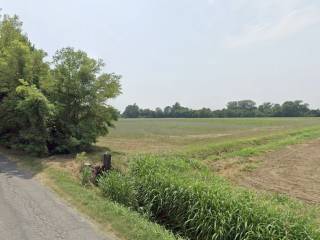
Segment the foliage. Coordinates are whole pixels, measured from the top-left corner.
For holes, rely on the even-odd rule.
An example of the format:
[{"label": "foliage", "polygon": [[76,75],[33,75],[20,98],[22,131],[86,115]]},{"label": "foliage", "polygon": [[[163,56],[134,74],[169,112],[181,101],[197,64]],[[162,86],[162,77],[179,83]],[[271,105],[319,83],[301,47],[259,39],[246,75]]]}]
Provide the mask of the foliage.
[{"label": "foliage", "polygon": [[175,236],[160,225],[152,223],[138,213],[131,211],[126,207],[108,200],[100,195],[98,192],[91,188],[83,188],[67,171],[51,167],[45,169],[45,175],[52,181],[50,181],[56,191],[60,194],[66,197],[67,200],[75,205],[80,210],[90,216],[90,217],[103,225],[104,229],[110,229],[111,226],[113,232],[122,239],[135,240],[176,240]]},{"label": "foliage", "polygon": [[35,85],[29,85],[26,81],[21,80],[21,85],[16,88],[16,93],[19,98],[16,102],[17,105],[15,109],[17,114],[20,127],[19,132],[19,147],[25,150],[39,155],[48,152],[47,145],[46,145],[49,137],[48,126],[47,126],[50,119],[54,114],[54,107]]},{"label": "foliage", "polygon": [[131,207],[136,208],[137,206],[136,193],[133,182],[131,178],[118,172],[114,171],[109,171],[111,172],[105,173],[98,179],[98,184],[104,195],[106,197],[114,201],[124,205],[128,207]]},{"label": "foliage", "polygon": [[265,196],[260,196],[245,190],[234,188],[218,177],[214,176],[201,165],[196,162],[191,162],[184,159],[153,156],[142,156],[132,161],[129,175],[134,179],[137,192],[137,197],[140,206],[148,206],[152,214],[153,219],[180,234],[191,239],[310,239],[319,239],[320,235],[313,222],[291,207],[291,202],[280,203]]},{"label": "foliage", "polygon": [[0,142],[7,146],[21,149],[38,155],[50,153],[62,153],[75,152],[90,147],[98,137],[108,133],[108,128],[113,126],[112,121],[117,120],[118,112],[106,102],[111,98],[114,98],[120,94],[120,76],[112,73],[108,74],[100,72],[104,65],[102,61],[90,58],[82,51],[77,51],[72,48],[65,48],[58,51],[54,57],[51,65],[44,61],[45,54],[42,50],[36,49],[22,31],[22,25],[17,16],[11,17],[6,15],[0,18]]},{"label": "foliage", "polygon": [[81,171],[80,173],[80,177],[81,183],[83,186],[87,186],[91,183],[90,182],[92,176],[92,172],[90,167],[88,166],[84,166]]},{"label": "foliage", "polygon": [[7,145],[23,149],[36,154],[46,153],[47,149],[46,142],[48,138],[47,124],[53,112],[53,106],[41,92],[39,83],[46,77],[49,68],[47,64],[42,61],[45,56],[43,51],[35,49],[23,33],[21,29],[22,24],[17,17],[3,16],[0,20],[0,134],[1,138],[0,141]]},{"label": "foliage", "polygon": [[309,105],[299,100],[284,102],[281,106],[280,104],[264,103],[257,107],[255,102],[251,100],[243,100],[239,101],[233,101],[228,103],[226,108],[219,110],[212,110],[208,108],[204,108],[196,110],[181,106],[178,102],[171,106],[167,106],[163,110],[159,107],[154,110],[148,109],[140,109],[137,104],[127,106],[122,115],[125,118],[139,118],[137,117],[146,118],[230,118],[253,117],[320,117],[320,110],[315,110],[309,109]]},{"label": "foliage", "polygon": [[54,57],[54,69],[52,70],[53,82],[48,94],[51,101],[55,103],[57,110],[54,120],[55,125],[51,132],[52,136],[49,143],[51,152],[73,152],[88,148],[91,144],[95,142],[97,137],[108,133],[108,127],[113,126],[112,121],[117,119],[117,110],[106,104],[108,99],[116,97],[120,94],[120,86],[119,82],[120,76],[113,74],[99,74],[104,65],[101,59],[97,61],[88,57],[86,53],[69,48],[64,48],[56,53]]},{"label": "foliage", "polygon": [[135,104],[131,105],[128,105],[122,115],[127,118],[135,118],[139,117],[140,113],[140,111],[139,107]]}]

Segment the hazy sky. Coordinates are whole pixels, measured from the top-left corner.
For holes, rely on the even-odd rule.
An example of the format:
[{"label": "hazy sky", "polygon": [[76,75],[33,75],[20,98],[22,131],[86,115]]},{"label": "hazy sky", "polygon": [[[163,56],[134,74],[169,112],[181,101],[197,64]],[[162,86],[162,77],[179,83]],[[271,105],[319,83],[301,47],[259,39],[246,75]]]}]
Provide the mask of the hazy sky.
[{"label": "hazy sky", "polygon": [[265,101],[280,102],[289,99],[301,99],[310,103],[312,107],[320,107],[320,0],[135,0],[67,0],[44,1],[40,0],[0,0],[0,7],[3,13],[18,14],[24,23],[24,28],[32,42],[52,55],[58,48],[72,46],[86,51],[92,56],[104,59],[107,64],[106,71],[122,74],[123,94],[112,103],[121,110],[128,104],[136,103],[140,106],[153,108],[157,106],[164,107],[178,101],[183,105],[195,108],[203,107],[222,108],[229,100],[252,99],[260,103]]}]

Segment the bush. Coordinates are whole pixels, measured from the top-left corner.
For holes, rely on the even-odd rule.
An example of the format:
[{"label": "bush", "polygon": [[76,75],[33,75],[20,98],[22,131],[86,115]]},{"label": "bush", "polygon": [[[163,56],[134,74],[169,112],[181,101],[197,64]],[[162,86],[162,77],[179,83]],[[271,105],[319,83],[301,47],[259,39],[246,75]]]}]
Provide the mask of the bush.
[{"label": "bush", "polygon": [[128,176],[122,175],[121,173],[114,171],[110,171],[107,173],[103,173],[103,174],[98,180],[98,185],[102,191],[104,195],[105,196],[113,201],[117,202],[126,206],[135,208],[137,207],[136,190],[135,192],[134,185],[132,179]]}]

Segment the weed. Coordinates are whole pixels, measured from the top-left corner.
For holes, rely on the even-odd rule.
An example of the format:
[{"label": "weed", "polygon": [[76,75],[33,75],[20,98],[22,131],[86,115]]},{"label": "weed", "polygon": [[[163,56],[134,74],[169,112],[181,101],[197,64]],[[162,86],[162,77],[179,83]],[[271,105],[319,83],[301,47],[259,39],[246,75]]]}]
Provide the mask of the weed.
[{"label": "weed", "polygon": [[102,191],[105,197],[109,198],[113,201],[117,202],[126,206],[136,208],[137,206],[136,193],[132,179],[127,176],[120,173],[116,171],[110,171],[107,173],[103,173],[103,174],[98,180],[98,185]]},{"label": "weed", "polygon": [[92,171],[90,167],[86,166],[85,165],[82,169],[82,171],[80,173],[80,177],[81,183],[83,186],[87,186],[90,185],[91,180],[92,176]]}]

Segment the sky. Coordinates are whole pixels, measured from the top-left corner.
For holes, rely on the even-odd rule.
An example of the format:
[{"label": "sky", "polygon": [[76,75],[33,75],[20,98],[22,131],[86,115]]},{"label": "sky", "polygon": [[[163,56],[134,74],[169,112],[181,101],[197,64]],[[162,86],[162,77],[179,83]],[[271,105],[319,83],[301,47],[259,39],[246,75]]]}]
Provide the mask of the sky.
[{"label": "sky", "polygon": [[253,99],[258,103],[269,102],[283,103],[283,101],[300,99],[306,101],[314,108],[320,108],[320,0],[160,0],[67,0],[44,1],[40,0],[0,0],[1,13],[17,14],[24,23],[23,28],[36,47],[44,49],[51,57],[59,48],[70,46],[86,51],[91,57],[104,59],[106,66],[104,71],[117,73],[122,75],[121,81],[123,94],[110,103],[122,111],[127,105],[135,103],[144,108],[164,107],[179,101],[182,105],[194,108],[208,107],[215,109],[224,107],[229,100]]}]

